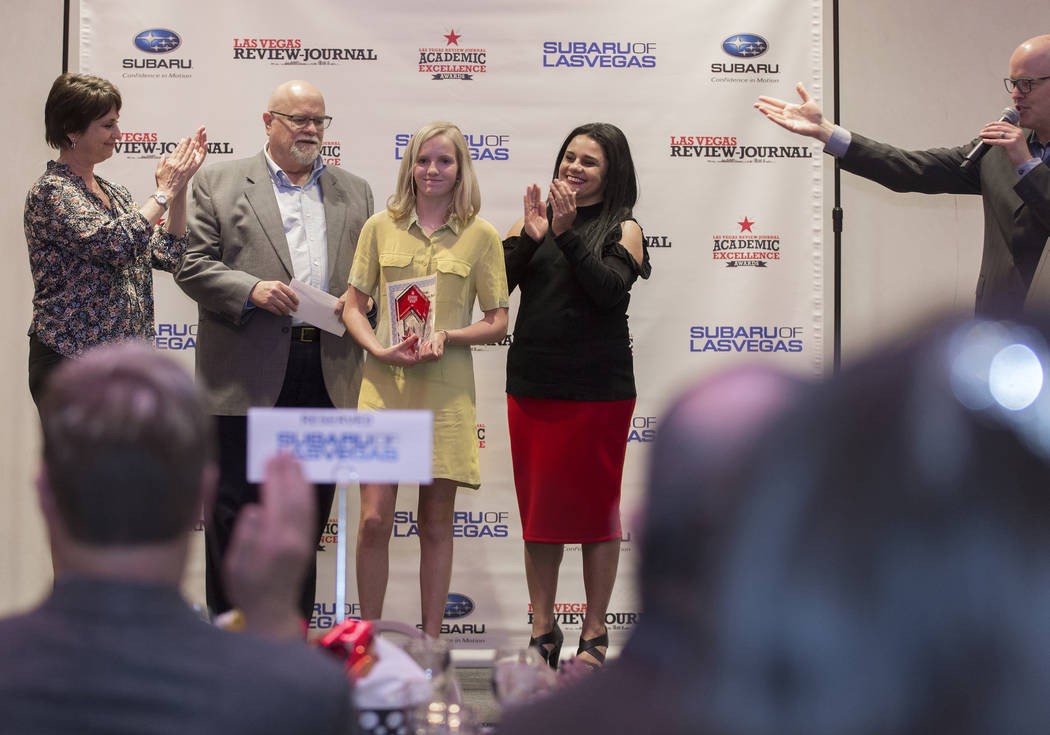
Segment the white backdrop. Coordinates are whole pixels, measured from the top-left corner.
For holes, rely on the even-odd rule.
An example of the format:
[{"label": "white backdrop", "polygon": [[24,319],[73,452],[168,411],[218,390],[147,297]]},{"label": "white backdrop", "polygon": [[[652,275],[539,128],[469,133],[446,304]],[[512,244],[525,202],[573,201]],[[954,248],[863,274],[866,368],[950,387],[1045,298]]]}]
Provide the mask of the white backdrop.
[{"label": "white backdrop", "polygon": [[[1046,8],[1032,0],[1010,0],[995,9],[940,0],[919,4],[905,0],[886,0],[880,3],[845,3],[841,15],[843,120],[855,130],[910,147],[951,144],[965,140],[1008,102],[1001,86],[1009,54],[1019,41],[1042,30],[1031,26]],[[0,488],[0,613],[25,608],[45,593],[50,582],[50,563],[32,489],[38,443],[35,414],[25,386],[26,330],[32,293],[21,223],[24,194],[52,154],[43,143],[42,106],[50,83],[61,70],[61,0],[43,0],[5,8],[5,20],[15,29],[0,50],[7,73],[0,80],[4,92],[8,174],[0,204],[0,223],[11,266],[0,271],[5,303],[0,358],[5,414],[0,462],[9,481]],[[980,252],[980,205],[974,198],[893,194],[847,174],[842,183],[846,213],[843,302],[843,352],[846,362],[934,311],[971,308]],[[636,29],[653,27],[636,13],[618,12],[633,38],[666,38],[668,33],[686,41],[673,57],[667,44],[657,48],[658,71],[669,78],[665,95],[642,95],[636,112],[667,136],[696,134],[687,104],[720,111],[730,129],[752,124],[751,95],[729,102],[721,91],[695,82],[718,57],[717,44],[730,33],[750,30],[775,39],[761,28],[780,28],[780,20],[756,9],[723,34],[713,31],[729,11],[667,0],[645,6],[672,30],[635,34]],[[684,268],[685,248],[709,246],[714,233],[704,222],[717,210],[695,195],[681,208],[688,183],[654,177],[643,169],[639,215],[648,234],[667,236],[673,247],[654,251],[654,278],[639,285],[632,306],[632,329],[639,338],[639,309]],[[515,138],[513,165],[531,166],[524,179],[546,180],[557,144],[568,127],[589,115],[574,115],[603,73],[560,73],[521,66],[528,52],[507,57],[524,74],[539,74],[543,91],[532,101],[565,118]],[[450,2],[433,28],[406,14],[389,32],[411,48],[440,46],[451,27],[472,45],[496,49],[496,37],[474,35],[476,23],[497,24],[518,39],[519,21],[500,23],[493,3]],[[639,366],[640,408],[656,416],[684,375],[671,366]],[[341,151],[346,165],[368,177],[380,198],[390,189],[396,168],[392,157],[378,168],[366,169],[364,155],[381,141],[358,136]],[[502,229],[514,218],[519,183],[498,192],[485,167],[478,165],[485,185],[485,215]],[[215,141],[221,114],[250,130],[269,89],[255,91],[247,109],[224,103],[199,106]],[[583,5],[573,5],[563,34],[550,31],[546,40],[599,37],[589,30],[598,17],[616,25],[617,4],[609,3],[596,15]],[[232,58],[232,39],[255,20],[255,4],[230,2],[240,10],[228,12],[227,50]],[[347,83],[324,89],[333,112],[346,91],[366,89],[369,96],[378,91],[368,85]],[[673,230],[651,212],[665,205],[694,226]],[[823,75],[830,80],[830,5],[825,5]],[[722,307],[699,291],[708,284],[696,281],[697,325],[705,318],[699,312]],[[165,24],[152,21],[127,33],[123,23],[111,32],[132,52],[131,37],[140,30]],[[120,178],[106,164],[101,170],[144,195],[150,178]],[[747,216],[760,228],[771,223],[746,212],[731,211],[717,230],[738,229],[729,219]],[[754,134],[785,145],[795,144],[791,135],[759,127]],[[436,109],[404,123],[406,130],[442,112],[468,127],[462,116]],[[782,192],[756,177],[752,189],[770,198]],[[257,132],[236,155],[246,155],[263,143],[262,129]],[[639,158],[644,143],[638,129],[625,128]],[[826,178],[824,230],[830,232],[830,177]],[[489,549],[460,546],[457,564]],[[626,591],[632,571],[627,553],[619,587]],[[189,11],[176,14],[167,27],[184,28]],[[695,372],[707,372],[722,361],[696,361]],[[637,477],[641,448],[632,442],[631,461]],[[351,26],[338,27],[339,38],[360,38]],[[555,84],[570,78],[586,82],[569,90]],[[177,96],[165,110],[197,101]],[[490,471],[486,464],[483,495],[490,496]],[[830,279],[824,280],[823,300],[830,305]],[[236,84],[207,71],[211,83]],[[121,78],[114,78],[134,104],[133,95]],[[515,590],[511,602],[518,607],[524,590]],[[526,112],[525,97],[510,90]],[[164,129],[170,135],[186,134],[184,129]],[[371,104],[363,117],[378,114]],[[486,425],[487,440],[497,430]],[[122,122],[131,123],[129,108]]]},{"label": "white backdrop", "polygon": [[[559,143],[573,125],[592,120],[612,121],[624,130],[633,148],[642,193],[636,212],[652,247],[653,277],[635,286],[630,312],[639,394],[625,469],[623,571],[607,619],[614,644],[621,643],[639,610],[632,584],[636,544],[635,510],[641,497],[647,446],[665,397],[683,380],[749,355],[815,376],[823,371],[821,154],[818,147],[787,138],[756,114],[741,115],[757,94],[788,95],[796,78],[820,89],[821,5],[767,0],[745,10],[728,10],[710,3],[638,13],[633,5],[595,1],[469,13],[418,6],[412,10],[333,3],[314,5],[315,12],[288,16],[286,4],[270,0],[254,3],[250,19],[239,9],[202,2],[163,2],[131,7],[118,0],[81,0],[79,69],[113,80],[124,94],[121,148],[104,170],[143,198],[152,190],[152,170],[162,149],[204,122],[208,126],[212,161],[253,155],[264,142],[261,115],[272,87],[288,78],[306,78],[323,90],[332,123],[323,154],[330,165],[345,166],[369,180],[380,204],[390,192],[409,133],[429,119],[452,119],[467,134],[482,185],[483,215],[503,231],[519,216],[525,185],[549,180]],[[522,574],[520,528],[511,475],[504,390],[506,343],[474,349],[483,487],[459,494],[452,592],[467,605],[450,607],[446,633],[459,647],[488,649],[528,628],[528,600]],[[418,557],[414,485],[400,492],[385,616],[418,622]],[[191,364],[196,308],[164,275],[158,278],[157,345]],[[557,602],[560,622],[569,632],[580,627],[584,602],[578,549],[568,554]],[[322,580],[314,624],[324,628],[332,622],[335,518],[320,555]],[[178,46],[164,53],[142,52],[132,41],[150,29],[152,37],[178,35]],[[748,34],[758,36],[753,57],[734,56],[722,49],[725,41],[742,46]],[[591,17],[584,33],[572,18]],[[352,593],[348,613],[357,612]],[[201,588],[190,579],[189,594]]]}]

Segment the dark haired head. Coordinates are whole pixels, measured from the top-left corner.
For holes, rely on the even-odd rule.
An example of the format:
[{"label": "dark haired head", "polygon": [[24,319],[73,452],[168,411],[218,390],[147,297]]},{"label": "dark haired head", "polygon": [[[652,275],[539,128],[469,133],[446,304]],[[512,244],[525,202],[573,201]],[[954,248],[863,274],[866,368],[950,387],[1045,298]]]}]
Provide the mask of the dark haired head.
[{"label": "dark haired head", "polygon": [[50,377],[40,409],[43,438],[43,459],[48,486],[60,519],[71,536],[82,543],[101,546],[159,543],[170,541],[189,531],[200,514],[202,479],[212,449],[210,417],[191,376],[183,368],[146,345],[125,343],[94,348],[58,368]]},{"label": "dark haired head", "polygon": [[95,76],[67,72],[59,76],[53,83],[45,105],[45,139],[49,146],[59,150],[72,146],[70,135],[82,133],[94,121],[104,116],[112,109],[120,111],[122,102],[120,93],[110,82]]},{"label": "dark haired head", "polygon": [[570,143],[578,136],[586,136],[601,145],[607,161],[600,215],[582,234],[584,241],[593,249],[599,249],[603,244],[602,239],[616,226],[633,216],[633,208],[638,198],[638,184],[629,144],[623,132],[613,124],[601,122],[593,122],[576,127],[567,135],[560,148],[555,162],[553,178],[558,178],[560,164]]},{"label": "dark haired head", "polygon": [[762,448],[754,439],[804,388],[801,380],[768,366],[750,365],[737,367],[700,380],[676,398],[660,421],[650,457],[639,581],[645,615],[658,614],[665,623],[690,632],[708,643],[709,612],[716,573],[723,554],[733,514],[745,499],[728,487],[733,470],[740,463],[750,463]]},{"label": "dark haired head", "polygon": [[928,735],[1041,734],[1050,720],[1050,492],[1050,359],[1044,330],[977,321],[929,331],[848,369],[807,396],[763,437],[760,457],[731,488],[751,499],[734,530],[719,595],[713,729],[725,735]]}]

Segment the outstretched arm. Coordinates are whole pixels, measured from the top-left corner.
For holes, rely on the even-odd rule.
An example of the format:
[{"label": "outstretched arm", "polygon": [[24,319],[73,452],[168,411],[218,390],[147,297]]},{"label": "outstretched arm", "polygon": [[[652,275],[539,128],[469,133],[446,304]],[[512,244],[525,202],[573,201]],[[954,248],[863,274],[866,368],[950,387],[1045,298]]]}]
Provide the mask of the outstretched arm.
[{"label": "outstretched arm", "polygon": [[807,91],[800,81],[795,87],[802,101],[802,104],[794,104],[772,97],[760,96],[753,106],[770,120],[791,132],[817,139],[824,143],[828,142],[834,129],[834,124],[825,118],[820,108]]}]

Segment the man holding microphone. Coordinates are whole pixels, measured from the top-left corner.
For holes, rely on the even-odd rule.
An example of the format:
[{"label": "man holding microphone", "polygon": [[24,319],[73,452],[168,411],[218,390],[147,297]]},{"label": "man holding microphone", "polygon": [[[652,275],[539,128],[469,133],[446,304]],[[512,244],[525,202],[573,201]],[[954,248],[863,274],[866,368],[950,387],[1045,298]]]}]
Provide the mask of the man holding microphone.
[{"label": "man holding microphone", "polygon": [[976,294],[976,313],[992,317],[1011,317],[1031,308],[1050,308],[1050,266],[1043,255],[1050,233],[1050,149],[1050,35],[1041,35],[1023,42],[1012,54],[1005,83],[1014,105],[1000,120],[987,124],[979,133],[979,145],[972,142],[953,148],[938,148],[922,151],[907,151],[855,134],[828,121],[802,84],[796,85],[802,104],[792,104],[772,97],[760,97],[754,106],[770,120],[793,132],[823,141],[826,151],[837,158],[842,168],[899,192],[981,194],[985,212],[984,249]]}]

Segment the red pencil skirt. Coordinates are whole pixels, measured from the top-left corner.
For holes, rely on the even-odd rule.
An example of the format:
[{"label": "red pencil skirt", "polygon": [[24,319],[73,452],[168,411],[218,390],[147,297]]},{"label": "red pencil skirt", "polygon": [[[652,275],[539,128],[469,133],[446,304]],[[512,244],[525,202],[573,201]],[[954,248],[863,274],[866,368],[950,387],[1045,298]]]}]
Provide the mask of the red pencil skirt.
[{"label": "red pencil skirt", "polygon": [[508,418],[515,485],[525,541],[559,543],[592,543],[621,538],[619,503],[626,446],[635,399],[615,401],[579,401],[527,398],[508,395]]}]

